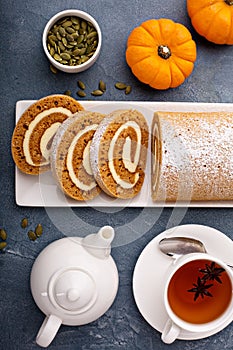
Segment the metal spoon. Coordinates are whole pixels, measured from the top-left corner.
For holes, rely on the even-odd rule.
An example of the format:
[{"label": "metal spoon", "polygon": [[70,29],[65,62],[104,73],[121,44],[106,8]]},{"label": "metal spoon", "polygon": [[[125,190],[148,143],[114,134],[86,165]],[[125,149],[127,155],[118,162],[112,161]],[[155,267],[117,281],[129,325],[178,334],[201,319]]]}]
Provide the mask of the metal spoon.
[{"label": "metal spoon", "polygon": [[[181,255],[183,255],[191,253],[207,253],[207,251],[203,243],[197,239],[185,237],[169,237],[167,238],[163,238],[159,243],[159,247],[162,252],[167,255],[173,257]],[[226,264],[230,267],[233,268],[233,266]]]}]

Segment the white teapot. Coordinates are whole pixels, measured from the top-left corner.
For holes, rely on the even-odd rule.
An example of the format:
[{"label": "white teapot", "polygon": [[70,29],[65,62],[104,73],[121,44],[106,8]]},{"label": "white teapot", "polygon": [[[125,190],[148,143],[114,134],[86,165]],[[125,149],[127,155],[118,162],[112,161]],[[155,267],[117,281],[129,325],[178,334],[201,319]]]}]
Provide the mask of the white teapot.
[{"label": "white teapot", "polygon": [[97,319],[107,311],[114,301],[118,288],[118,273],[116,265],[110,254],[111,250],[111,243],[114,237],[114,231],[112,227],[108,226],[103,226],[97,234],[91,234],[83,238],[77,237],[68,237],[57,240],[46,247],[37,257],[33,265],[31,273],[31,291],[34,299],[39,308],[47,315],[38,333],[36,340],[37,344],[43,347],[47,347],[53,340],[61,324],[70,325],[83,325],[91,322]]}]

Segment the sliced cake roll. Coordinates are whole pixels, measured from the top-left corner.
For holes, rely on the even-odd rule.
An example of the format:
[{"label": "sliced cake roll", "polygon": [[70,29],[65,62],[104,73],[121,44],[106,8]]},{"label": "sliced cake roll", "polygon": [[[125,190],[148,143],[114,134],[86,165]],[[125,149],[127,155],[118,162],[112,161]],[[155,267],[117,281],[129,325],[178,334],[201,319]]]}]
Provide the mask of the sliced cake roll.
[{"label": "sliced cake roll", "polygon": [[104,117],[102,114],[88,111],[80,111],[64,122],[59,128],[53,140],[51,150],[51,167],[53,175],[62,191],[67,195],[76,200],[87,200],[92,199],[98,195],[101,191],[94,178],[90,164],[90,155],[89,157],[90,144],[97,127]]},{"label": "sliced cake roll", "polygon": [[139,193],[144,181],[148,143],[148,128],[147,123],[143,115],[138,110],[116,110],[107,116],[100,124],[96,131],[91,143],[90,154],[91,167],[96,180],[100,187],[110,196],[124,199],[133,197]]},{"label": "sliced cake roll", "polygon": [[50,149],[53,137],[61,123],[76,112],[85,109],[76,100],[68,96],[62,95],[52,95],[41,99],[31,105],[22,115],[17,123],[12,136],[12,156],[18,168],[23,172],[27,174],[36,175],[50,169],[49,161]]}]

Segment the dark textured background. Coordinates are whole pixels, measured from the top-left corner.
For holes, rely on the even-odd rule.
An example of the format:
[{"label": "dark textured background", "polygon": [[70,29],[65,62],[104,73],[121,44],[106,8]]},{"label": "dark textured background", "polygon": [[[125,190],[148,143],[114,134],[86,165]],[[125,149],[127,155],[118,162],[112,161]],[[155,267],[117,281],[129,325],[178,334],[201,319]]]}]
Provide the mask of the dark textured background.
[{"label": "dark textured background", "polygon": [[[1,49],[0,80],[1,84],[0,105],[1,136],[0,141],[0,227],[4,227],[8,234],[8,246],[4,254],[0,254],[0,349],[8,350],[26,350],[37,349],[35,338],[44,316],[35,304],[31,296],[29,286],[30,270],[37,255],[49,243],[64,236],[64,232],[59,232],[44,208],[35,208],[19,207],[15,204],[14,177],[14,165],[11,157],[10,146],[15,120],[15,104],[18,99],[37,99],[52,93],[62,93],[69,88],[76,98],[77,79],[83,80],[87,86],[87,91],[92,91],[102,78],[107,84],[107,92],[97,100],[125,100],[211,102],[232,102],[232,90],[233,72],[232,67],[233,47],[219,46],[209,43],[194,32],[187,14],[185,0],[170,0],[165,2],[157,0],[135,1],[70,0],[62,1],[29,0],[19,1],[8,0],[0,2],[0,37]],[[148,325],[140,314],[134,302],[131,285],[134,266],[141,251],[151,239],[174,223],[188,223],[209,225],[222,231],[229,237],[233,237],[232,209],[216,209],[193,208],[184,213],[167,208],[162,210],[161,214],[147,233],[129,244],[113,248],[112,254],[118,266],[120,277],[119,289],[115,302],[105,315],[91,324],[79,328],[75,327],[62,326],[50,348],[56,350],[90,349],[94,350],[177,349],[191,350],[222,349],[233,349],[232,324],[218,334],[206,339],[194,341],[178,341],[169,346],[162,343],[158,332]],[[193,73],[183,85],[176,89],[165,91],[153,90],[137,81],[131,73],[125,61],[125,48],[127,37],[131,30],[145,19],[167,17],[184,24],[190,29],[197,44],[198,56]],[[43,29],[49,18],[62,9],[77,8],[88,12],[96,18],[100,25],[103,33],[103,47],[97,63],[89,70],[80,74],[70,75],[61,72],[54,76],[50,71],[48,62],[42,50],[41,38]],[[84,222],[88,222],[97,227],[108,224],[121,228],[140,214],[141,209],[125,209],[118,213],[102,213],[89,208],[79,208],[73,213]],[[20,226],[20,222],[23,217],[28,217],[31,229],[40,221],[44,227],[44,235],[35,242],[28,241],[27,234]],[[127,96],[114,88],[115,81],[123,81],[132,85],[133,89],[131,94]],[[147,212],[149,222],[145,222],[145,228],[150,225],[158,209],[152,209]],[[63,208],[59,212],[62,218]],[[156,264],[152,268],[159,268]]]}]

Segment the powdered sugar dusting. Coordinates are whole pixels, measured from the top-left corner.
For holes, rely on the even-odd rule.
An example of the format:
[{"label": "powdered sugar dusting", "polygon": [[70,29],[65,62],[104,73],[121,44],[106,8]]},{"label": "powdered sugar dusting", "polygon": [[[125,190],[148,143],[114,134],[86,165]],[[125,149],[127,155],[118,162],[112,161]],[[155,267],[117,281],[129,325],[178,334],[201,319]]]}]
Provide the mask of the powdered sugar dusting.
[{"label": "powdered sugar dusting", "polygon": [[[180,113],[158,112],[157,115],[160,133],[160,137],[162,157],[162,163],[160,169],[159,187],[157,194],[153,192],[153,199],[170,201],[177,200],[229,200],[233,198],[233,113],[220,112],[212,113]],[[152,189],[156,185],[152,183]]]}]

